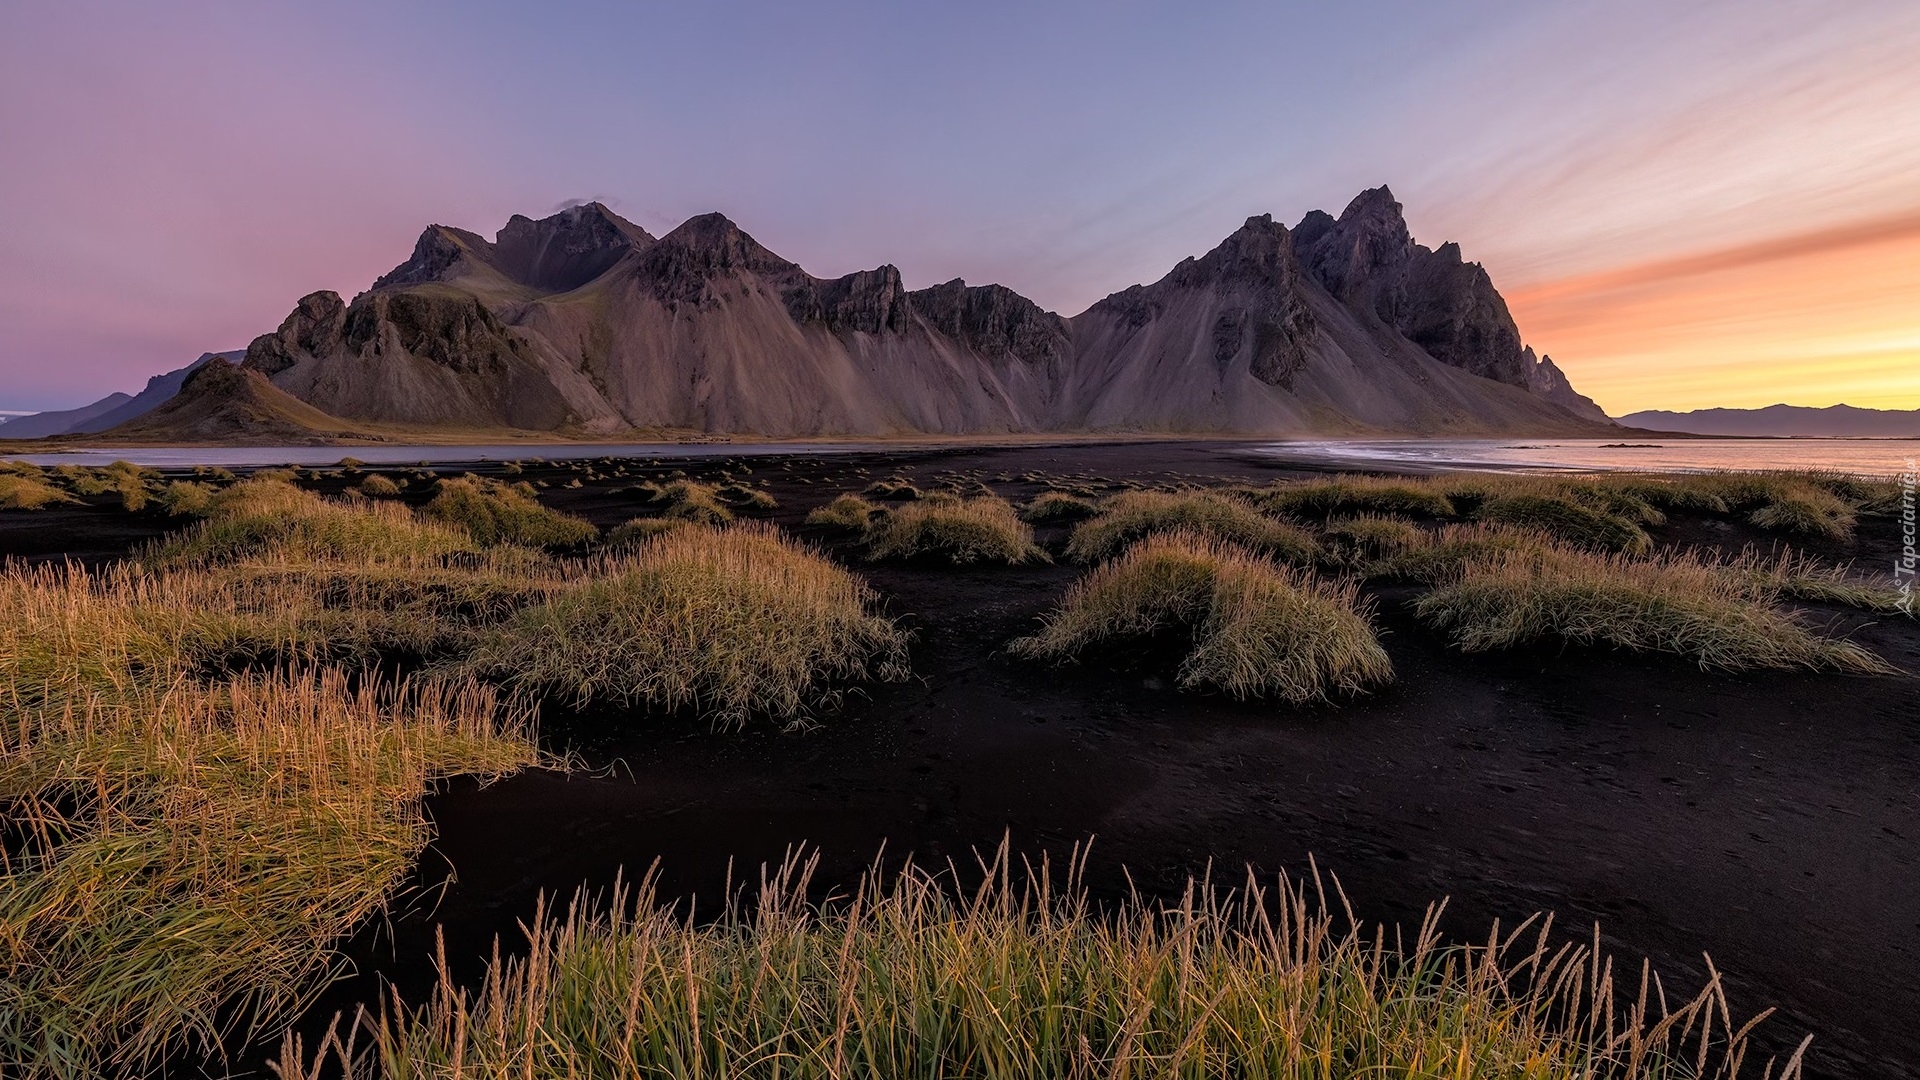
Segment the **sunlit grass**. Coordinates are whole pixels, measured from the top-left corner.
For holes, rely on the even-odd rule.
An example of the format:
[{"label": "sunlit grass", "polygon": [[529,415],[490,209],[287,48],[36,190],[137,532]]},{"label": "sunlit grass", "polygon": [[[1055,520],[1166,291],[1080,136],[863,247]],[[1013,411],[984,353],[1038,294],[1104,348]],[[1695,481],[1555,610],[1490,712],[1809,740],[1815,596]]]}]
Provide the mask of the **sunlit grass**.
[{"label": "sunlit grass", "polygon": [[723,529],[693,526],[654,536],[629,554],[609,555],[578,582],[484,635],[459,666],[466,671],[579,701],[609,700],[661,709],[693,708],[733,726],[756,714],[793,721],[830,696],[835,681],[904,676],[904,633],[877,612],[877,599],[863,581],[764,525],[746,524]]},{"label": "sunlit grass", "polygon": [[1354,583],[1324,581],[1205,535],[1185,531],[1151,535],[1075,584],[1036,634],[1015,641],[1010,648],[1017,655],[1060,661],[1076,659],[1093,645],[1180,629],[1190,630],[1194,644],[1180,664],[1179,680],[1182,687],[1215,689],[1238,698],[1275,697],[1295,703],[1324,700],[1337,693],[1355,693],[1392,679],[1392,665],[1379,643]]},{"label": "sunlit grass", "polygon": [[481,687],[350,687],[341,675],[325,674],[202,685],[138,686],[117,698],[59,710],[17,712],[0,727],[0,802],[22,843],[5,861],[0,901],[0,1053],[10,1075],[74,1078],[133,1074],[172,1055],[217,1051],[223,1036],[283,1022],[341,967],[332,944],[383,905],[411,870],[428,834],[419,801],[434,778],[460,773],[499,775],[535,761],[524,713],[501,710]]},{"label": "sunlit grass", "polygon": [[1046,553],[1034,543],[1032,530],[1006,501],[996,497],[946,498],[931,497],[895,507],[870,523],[868,534],[870,559],[932,557],[956,564],[991,562],[1013,564],[1050,561]]},{"label": "sunlit grass", "polygon": [[[1442,944],[1436,908],[1409,937],[1343,919],[1321,880],[1249,879],[1233,892],[1197,881],[1169,904],[1136,897],[1105,912],[1092,907],[1071,872],[1059,883],[1045,863],[1021,875],[1003,849],[977,888],[910,867],[890,878],[874,872],[853,895],[819,907],[806,902],[811,864],[792,861],[763,878],[758,901],[704,920],[661,906],[651,881],[535,915],[523,954],[496,955],[479,983],[464,987],[445,969],[429,1000],[410,1005],[398,998],[362,1031],[343,1025],[311,1056],[289,1038],[279,1060],[281,1076],[307,1076],[331,1066],[363,1080],[439,1077],[857,1077],[890,1080],[1037,1080],[1102,1077],[1346,1080],[1357,1077],[1524,1078],[1531,1080],[1725,1080],[1740,1073],[1750,1024],[1732,1037],[1730,1011],[1717,978],[1693,997],[1673,999],[1644,973],[1621,992],[1598,946],[1563,943],[1547,918],[1492,932],[1483,946]],[[1796,1076],[1798,1058],[1776,1072]]]},{"label": "sunlit grass", "polygon": [[1453,644],[1467,653],[1503,649],[1544,640],[1679,655],[1710,669],[1737,671],[1771,668],[1829,670],[1863,674],[1891,674],[1896,669],[1856,643],[1822,637],[1806,627],[1803,620],[1773,604],[1778,590],[1766,581],[1734,572],[1713,558],[1681,554],[1649,561],[1548,546],[1502,552],[1466,564],[1457,579],[1418,599],[1414,610],[1423,621],[1448,633]]},{"label": "sunlit grass", "polygon": [[461,528],[479,545],[508,543],[532,547],[563,547],[583,544],[597,538],[599,532],[587,521],[554,511],[540,503],[531,487],[471,476],[441,480],[434,498],[422,509],[423,516]]},{"label": "sunlit grass", "polygon": [[1243,496],[1213,491],[1131,491],[1112,496],[1100,504],[1101,515],[1076,526],[1066,551],[1074,560],[1092,563],[1115,556],[1132,543],[1149,536],[1176,531],[1202,534],[1291,562],[1309,564],[1319,555],[1319,546],[1311,534],[1296,525],[1265,515]]}]

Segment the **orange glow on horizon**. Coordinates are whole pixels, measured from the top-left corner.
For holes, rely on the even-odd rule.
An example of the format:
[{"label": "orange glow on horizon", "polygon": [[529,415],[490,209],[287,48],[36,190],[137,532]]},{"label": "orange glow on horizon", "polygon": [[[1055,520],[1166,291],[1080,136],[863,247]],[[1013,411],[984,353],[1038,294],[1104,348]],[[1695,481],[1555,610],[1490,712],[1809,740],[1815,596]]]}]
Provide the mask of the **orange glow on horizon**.
[{"label": "orange glow on horizon", "polygon": [[1516,288],[1507,297],[1527,343],[1554,357],[1576,386],[1614,416],[1645,409],[1750,408],[1782,403],[1823,407],[1841,402],[1863,408],[1920,409],[1920,211],[1837,228]]}]

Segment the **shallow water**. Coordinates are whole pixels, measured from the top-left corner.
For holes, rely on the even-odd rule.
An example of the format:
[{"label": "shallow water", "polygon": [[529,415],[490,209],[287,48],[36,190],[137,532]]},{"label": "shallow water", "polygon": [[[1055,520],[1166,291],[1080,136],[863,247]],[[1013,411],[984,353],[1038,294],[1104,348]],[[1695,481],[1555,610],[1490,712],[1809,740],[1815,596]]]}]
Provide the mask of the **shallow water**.
[{"label": "shallow water", "polygon": [[1522,439],[1318,440],[1276,442],[1259,447],[1259,453],[1312,464],[1421,471],[1451,469],[1691,472],[1727,470],[1746,471],[1783,469],[1832,471],[1864,476],[1889,477],[1912,471],[1920,457],[1920,439],[1651,439],[1643,438],[1614,440]]}]

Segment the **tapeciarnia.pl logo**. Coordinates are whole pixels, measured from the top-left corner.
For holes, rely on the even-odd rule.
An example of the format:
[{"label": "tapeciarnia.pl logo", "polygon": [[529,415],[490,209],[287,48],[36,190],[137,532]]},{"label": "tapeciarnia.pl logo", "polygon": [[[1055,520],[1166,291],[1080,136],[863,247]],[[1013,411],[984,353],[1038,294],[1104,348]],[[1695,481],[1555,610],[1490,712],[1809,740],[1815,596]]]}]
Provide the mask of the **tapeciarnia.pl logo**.
[{"label": "tapeciarnia.pl logo", "polygon": [[1902,546],[1894,565],[1894,575],[1900,595],[1900,604],[1907,614],[1916,615],[1916,599],[1914,588],[1917,563],[1920,559],[1916,554],[1916,484],[1920,482],[1920,469],[1914,461],[1908,461],[1906,471],[1899,476],[1902,494],[1900,521],[1902,533]]}]

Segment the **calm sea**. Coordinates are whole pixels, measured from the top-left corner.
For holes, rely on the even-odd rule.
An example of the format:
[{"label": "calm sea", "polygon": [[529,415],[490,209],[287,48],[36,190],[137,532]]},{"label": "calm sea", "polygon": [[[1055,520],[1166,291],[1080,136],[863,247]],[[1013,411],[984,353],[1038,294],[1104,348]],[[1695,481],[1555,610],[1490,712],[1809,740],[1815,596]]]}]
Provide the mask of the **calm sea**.
[{"label": "calm sea", "polygon": [[1739,439],[1621,440],[1431,439],[1364,441],[1327,440],[1278,442],[1262,445],[1259,452],[1283,459],[1325,466],[1419,472],[1448,470],[1553,471],[1646,471],[1655,472],[1797,470],[1820,470],[1875,477],[1890,477],[1911,471],[1920,455],[1920,439]]},{"label": "calm sea", "polygon": [[[1907,471],[1920,455],[1920,440],[1828,439],[1761,440],[1741,439],[1620,440],[1429,439],[1425,440],[1292,440],[1255,444],[1257,453],[1327,467],[1422,472],[1448,470],[1585,470],[1678,471],[1818,469],[1885,478]],[[63,453],[18,455],[12,458],[44,465],[64,464],[100,465],[123,459],[158,468],[187,468],[195,466],[251,467],[280,465],[329,466],[349,456],[371,464],[409,465],[534,459],[562,460],[600,457],[683,458],[837,453],[909,448],[903,443],[669,443],[525,444],[417,446],[156,447],[78,448]],[[1246,443],[1220,443],[1221,452],[1245,453]]]}]

